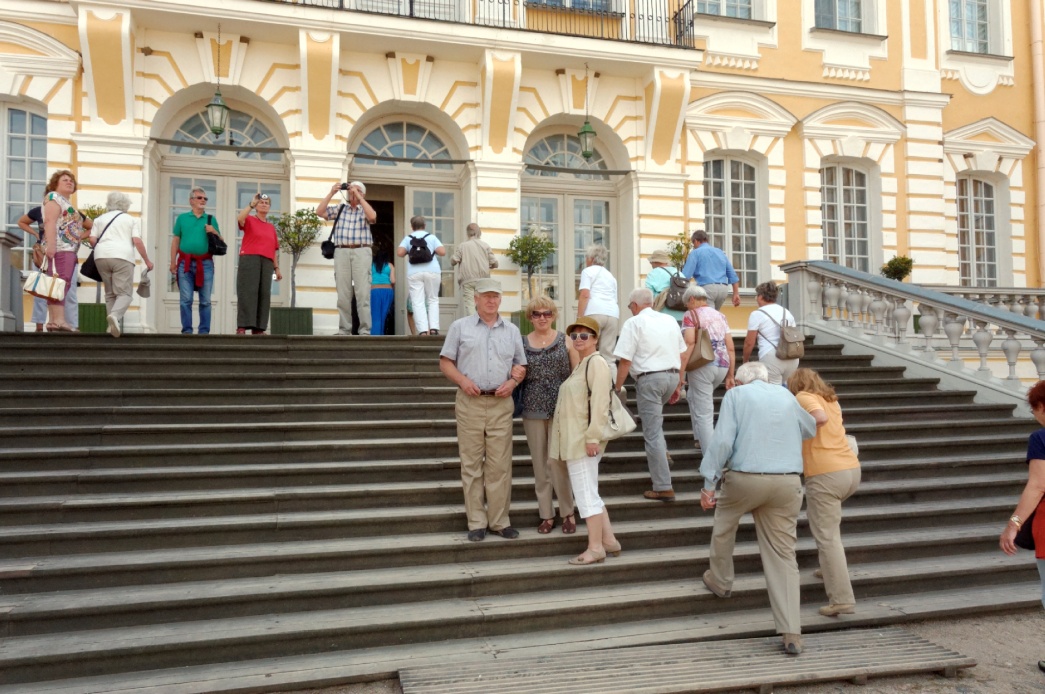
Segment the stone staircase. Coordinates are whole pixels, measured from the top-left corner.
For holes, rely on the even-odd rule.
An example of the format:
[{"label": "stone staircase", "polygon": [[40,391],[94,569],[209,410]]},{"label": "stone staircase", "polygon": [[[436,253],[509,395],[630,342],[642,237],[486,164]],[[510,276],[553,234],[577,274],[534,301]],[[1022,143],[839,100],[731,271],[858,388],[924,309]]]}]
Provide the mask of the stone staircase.
[{"label": "stone staircase", "polygon": [[[751,519],[741,525],[737,548],[737,580],[731,600],[718,600],[700,585],[713,520],[699,506],[700,481],[685,404],[668,408],[666,427],[678,499],[673,505],[644,500],[648,477],[639,433],[610,444],[599,483],[625,552],[602,565],[571,568],[565,561],[584,547],[584,534],[539,536],[531,467],[520,424],[516,429],[512,523],[523,531],[518,541],[466,542],[453,412],[454,389],[438,373],[439,340],[395,337],[359,339],[48,335],[0,335],[0,692],[266,692],[390,676],[408,664],[449,663],[608,647],[759,636],[773,633]],[[1013,417],[1013,407],[973,403],[974,391],[941,392],[933,379],[904,378],[903,368],[873,366],[871,355],[844,354],[839,346],[810,344],[804,361],[837,387],[849,429],[860,441],[864,482],[845,508],[844,535],[859,604],[856,616],[832,620],[815,614],[826,595],[815,577],[816,551],[802,520],[799,539],[804,629],[811,631],[893,623],[931,616],[1029,608],[1039,600],[1037,572],[1030,556],[1005,557],[996,538],[1026,479],[1025,442],[1035,423]]]}]

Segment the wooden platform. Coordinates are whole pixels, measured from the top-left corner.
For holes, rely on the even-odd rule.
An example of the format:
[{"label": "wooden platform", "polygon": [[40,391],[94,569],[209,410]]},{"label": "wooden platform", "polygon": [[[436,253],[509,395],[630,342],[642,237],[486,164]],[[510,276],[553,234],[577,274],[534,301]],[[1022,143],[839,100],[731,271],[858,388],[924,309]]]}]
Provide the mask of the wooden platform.
[{"label": "wooden platform", "polygon": [[776,686],[845,680],[863,684],[868,678],[923,673],[939,673],[953,678],[959,669],[975,666],[975,660],[937,645],[898,627],[883,628],[804,635],[805,651],[798,657],[785,655],[779,636],[750,639],[702,642],[604,650],[466,664],[412,668],[399,672],[404,694],[484,694],[495,691],[501,694],[540,692],[547,694],[587,691],[662,694],[753,689],[766,694]]}]

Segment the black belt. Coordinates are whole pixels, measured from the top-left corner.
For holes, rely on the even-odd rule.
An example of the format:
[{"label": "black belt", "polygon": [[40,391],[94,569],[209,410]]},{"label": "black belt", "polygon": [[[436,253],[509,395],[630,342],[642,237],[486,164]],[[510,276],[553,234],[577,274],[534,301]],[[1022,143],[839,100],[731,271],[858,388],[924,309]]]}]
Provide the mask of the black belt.
[{"label": "black belt", "polygon": [[479,392],[479,396],[487,396],[485,397],[496,396],[496,392],[495,388],[494,390],[480,390]]},{"label": "black belt", "polygon": [[729,470],[729,471],[747,475],[770,476],[793,475],[799,475],[802,473],[796,472],[749,472],[738,470]]},{"label": "black belt", "polygon": [[640,379],[645,376],[655,374],[663,373],[678,374],[680,369],[668,369],[664,370],[645,372],[635,377],[636,381]]},{"label": "black belt", "polygon": [[338,248],[351,249],[355,249],[369,247],[373,244],[340,244],[336,246]]}]

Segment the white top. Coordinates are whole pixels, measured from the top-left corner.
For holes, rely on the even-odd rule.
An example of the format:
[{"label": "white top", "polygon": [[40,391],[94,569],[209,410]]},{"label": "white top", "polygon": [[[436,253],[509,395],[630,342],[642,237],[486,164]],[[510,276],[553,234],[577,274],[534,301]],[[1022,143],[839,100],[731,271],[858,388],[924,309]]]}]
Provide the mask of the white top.
[{"label": "white top", "polygon": [[747,331],[758,330],[758,353],[760,361],[766,355],[773,354],[780,339],[780,328],[778,324],[782,322],[788,325],[796,325],[793,315],[785,308],[775,303],[764,306],[750,314],[747,327]]},{"label": "white top", "polygon": [[399,247],[406,249],[407,253],[409,254],[410,244],[410,238],[415,236],[419,238],[423,237],[427,234],[426,243],[431,251],[433,256],[432,260],[427,263],[412,264],[409,260],[409,255],[405,257],[407,272],[407,277],[419,273],[428,272],[441,273],[441,267],[434,250],[443,246],[443,245],[436,235],[426,230],[419,230],[405,236]]},{"label": "white top", "polygon": [[105,213],[96,218],[91,232],[91,236],[102,237],[94,249],[94,256],[96,260],[103,259],[119,259],[134,263],[136,250],[133,245],[132,238],[141,238],[141,232],[139,220],[129,214],[114,210]]},{"label": "white top", "polygon": [[647,307],[624,323],[613,356],[631,361],[631,373],[633,377],[644,373],[681,368],[681,355],[687,348],[678,322],[671,316],[653,311],[651,307]]},{"label": "white top", "polygon": [[619,318],[618,288],[616,280],[611,273],[602,266],[592,265],[583,270],[580,277],[579,290],[589,289],[590,295],[584,315],[604,315]]}]

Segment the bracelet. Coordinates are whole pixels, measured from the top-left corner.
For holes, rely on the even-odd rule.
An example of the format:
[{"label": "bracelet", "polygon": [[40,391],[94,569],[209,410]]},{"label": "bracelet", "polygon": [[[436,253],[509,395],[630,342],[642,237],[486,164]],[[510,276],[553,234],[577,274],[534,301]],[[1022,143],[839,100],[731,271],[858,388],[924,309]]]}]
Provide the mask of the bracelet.
[{"label": "bracelet", "polygon": [[1013,514],[1009,519],[1009,523],[1013,523],[1018,531],[1022,527],[1023,521],[1017,515]]}]

